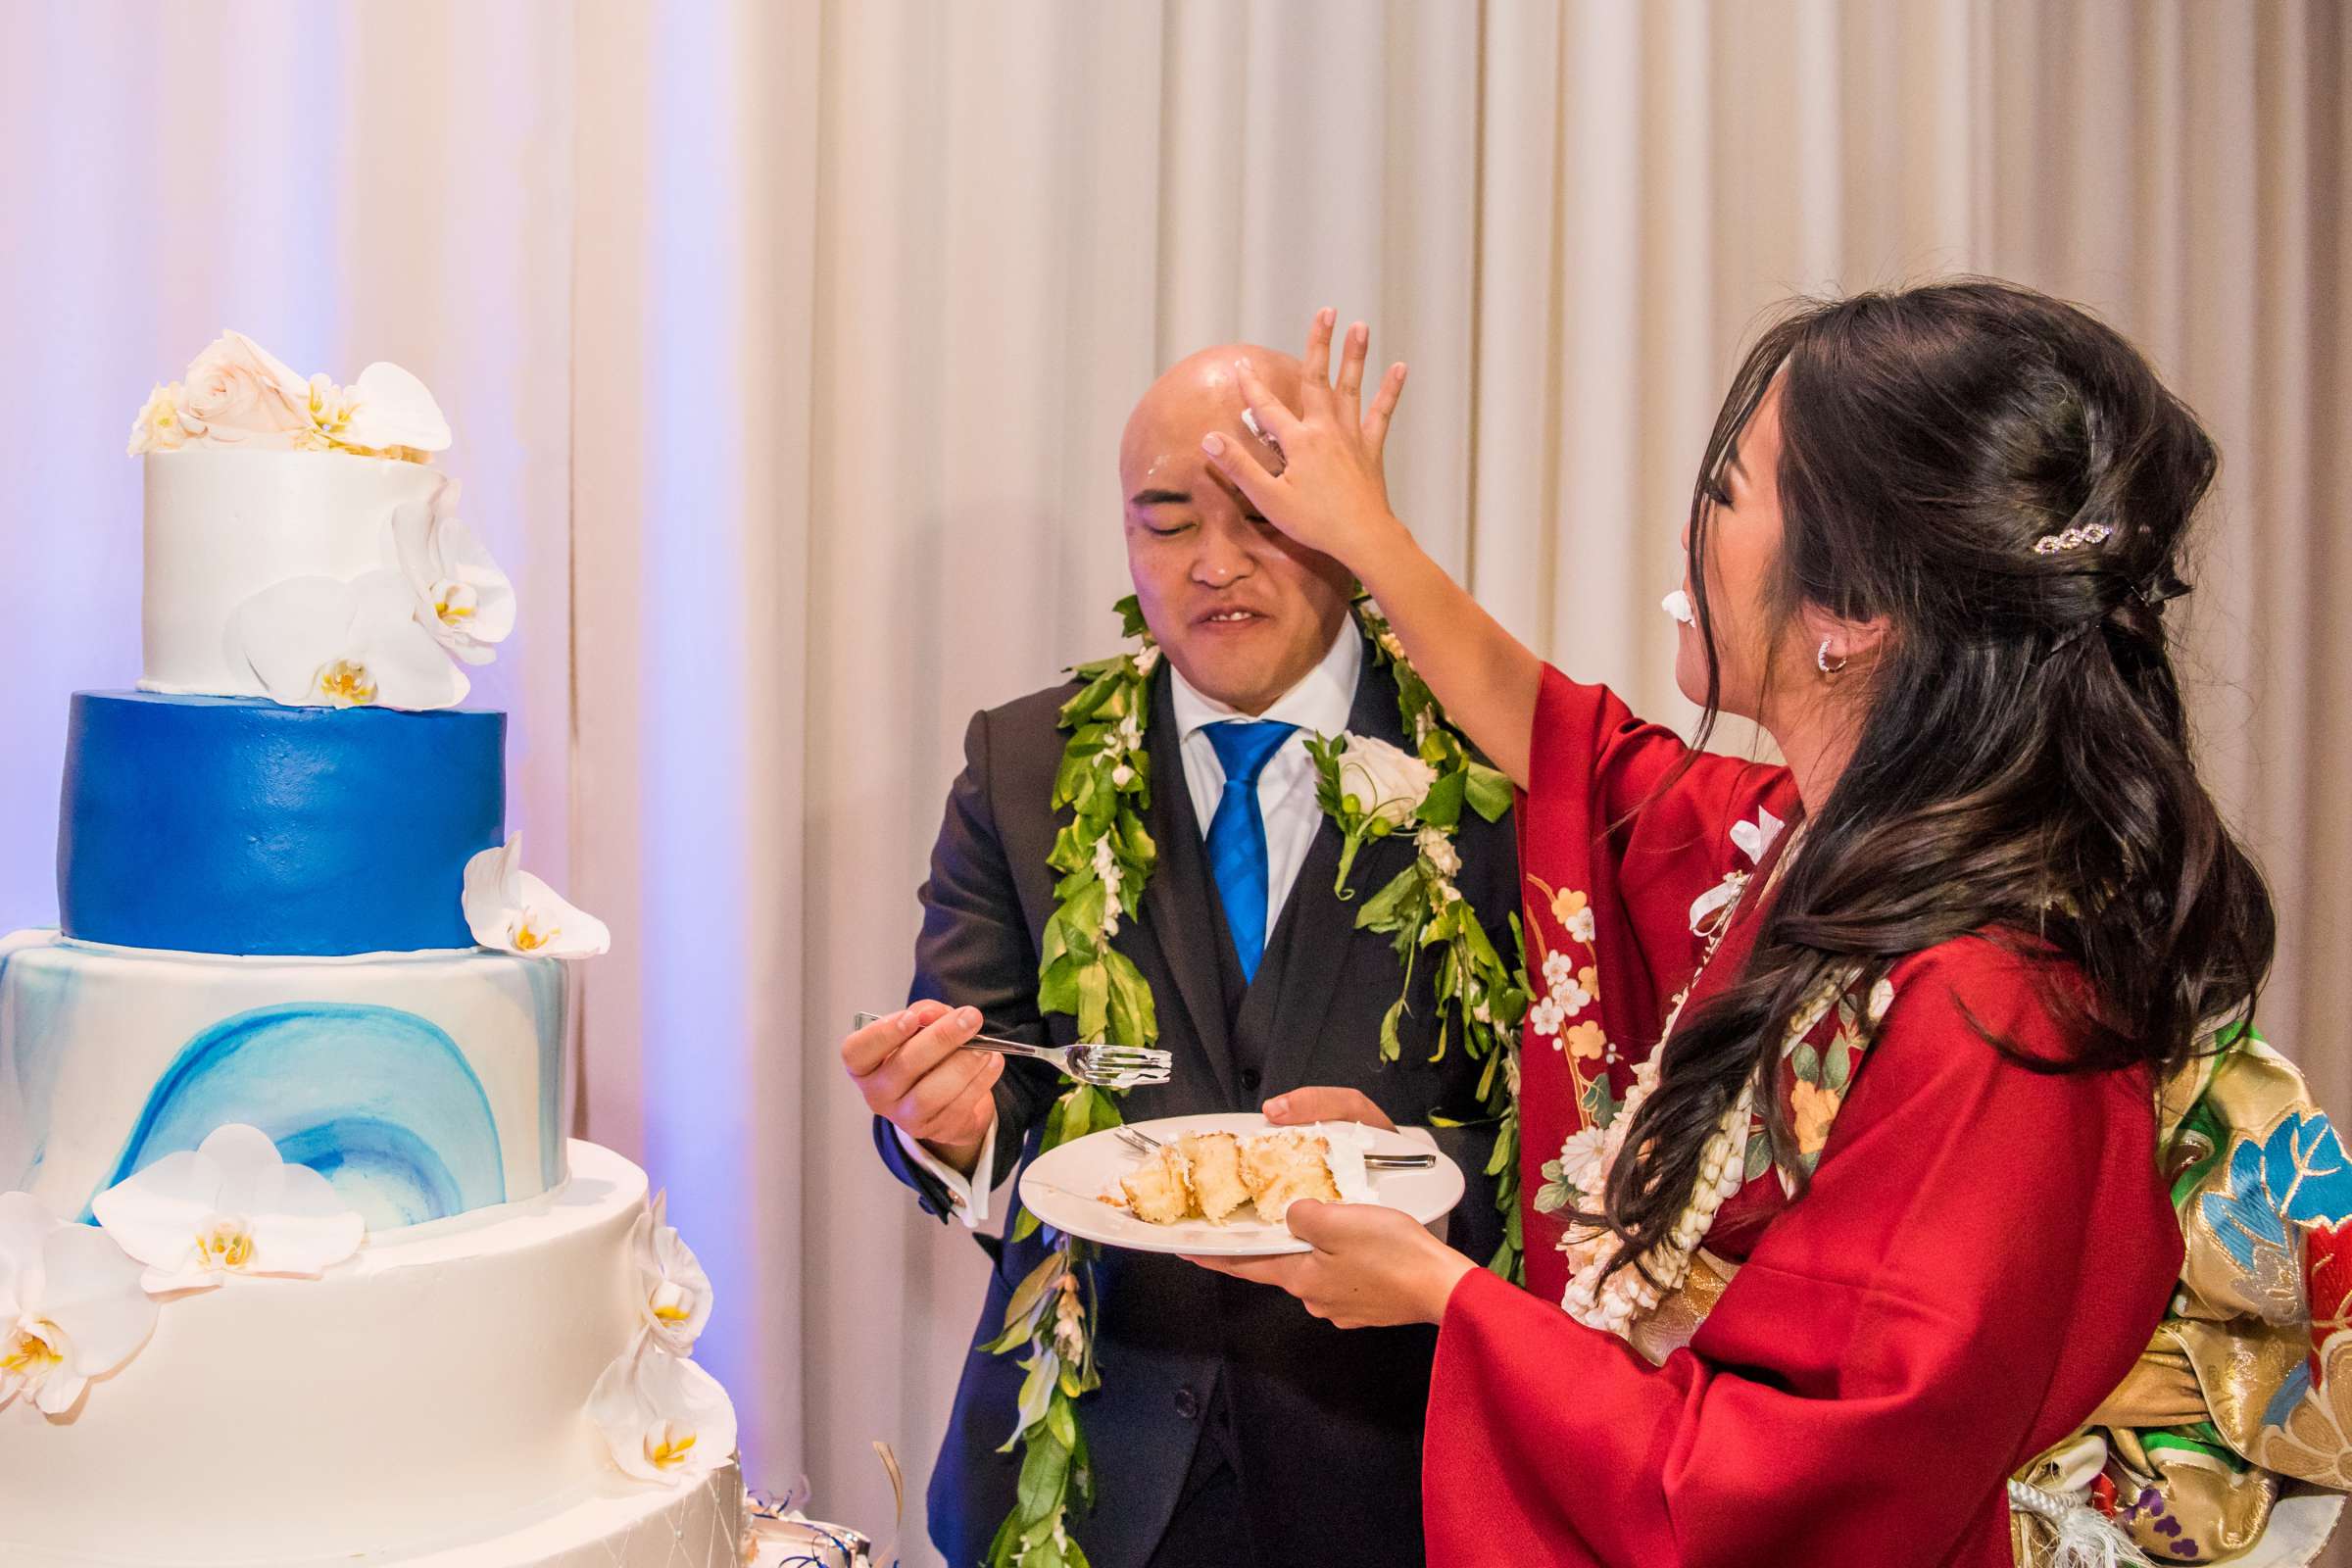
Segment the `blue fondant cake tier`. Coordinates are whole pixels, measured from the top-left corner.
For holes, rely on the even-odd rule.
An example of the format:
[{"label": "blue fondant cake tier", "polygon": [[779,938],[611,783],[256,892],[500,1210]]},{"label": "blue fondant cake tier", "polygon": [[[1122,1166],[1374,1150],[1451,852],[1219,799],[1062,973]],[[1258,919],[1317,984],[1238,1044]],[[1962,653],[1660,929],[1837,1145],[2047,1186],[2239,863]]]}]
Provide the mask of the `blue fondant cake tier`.
[{"label": "blue fondant cake tier", "polygon": [[284,707],[260,700],[109,692],[74,696],[66,760],[59,849],[60,926],[70,938],[134,947],[236,955],[324,956],[470,947],[461,904],[464,865],[474,854],[504,842],[503,713]]}]

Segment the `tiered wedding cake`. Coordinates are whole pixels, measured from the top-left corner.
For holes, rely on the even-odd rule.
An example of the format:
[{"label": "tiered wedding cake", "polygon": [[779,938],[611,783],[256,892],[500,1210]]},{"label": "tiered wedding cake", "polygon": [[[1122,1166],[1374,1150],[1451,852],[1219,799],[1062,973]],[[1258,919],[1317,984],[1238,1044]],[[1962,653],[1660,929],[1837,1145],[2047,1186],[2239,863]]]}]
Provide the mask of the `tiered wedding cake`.
[{"label": "tiered wedding cake", "polygon": [[734,1565],[746,1531],[732,1407],[688,1355],[710,1310],[709,1283],[627,1159],[566,1137],[564,959],[604,951],[605,929],[521,871],[504,828],[503,714],[450,710],[514,621],[510,583],[456,514],[457,485],[428,464],[450,433],[426,389],[395,367],[374,365],[348,389],[305,379],[231,333],[147,405],[131,443],[145,461],[144,677],[137,692],[78,693],[72,702],[59,846],[60,927],[0,942],[0,1561],[28,1568],[90,1564]]}]

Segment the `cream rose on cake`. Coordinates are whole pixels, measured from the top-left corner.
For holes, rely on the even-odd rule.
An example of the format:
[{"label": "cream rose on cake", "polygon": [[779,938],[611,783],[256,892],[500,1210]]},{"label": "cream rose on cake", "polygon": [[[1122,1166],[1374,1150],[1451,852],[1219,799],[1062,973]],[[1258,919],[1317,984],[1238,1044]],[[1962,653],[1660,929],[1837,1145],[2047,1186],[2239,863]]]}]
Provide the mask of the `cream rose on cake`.
[{"label": "cream rose on cake", "polygon": [[27,1193],[0,1193],[0,1408],[24,1396],[45,1415],[65,1415],[79,1401],[89,1381],[120,1368],[145,1345],[157,1321],[158,1305],[141,1287],[139,1267],[111,1237],[92,1227],[59,1221]]},{"label": "cream rose on cake", "polygon": [[345,450],[359,455],[420,462],[451,445],[451,428],[434,399],[416,375],[387,361],[370,364],[350,387],[339,387],[321,372],[306,379],[245,334],[227,329],[193,361],[182,380],[155,389],[135,422],[129,444],[130,455],[176,450],[192,441],[261,450],[307,451]]},{"label": "cream rose on cake", "polygon": [[649,1333],[641,1333],[628,1350],[609,1366],[592,1389],[586,1411],[614,1465],[624,1474],[641,1482],[676,1486],[708,1477],[731,1458],[737,1444],[737,1419],[730,1399],[718,1382],[694,1363],[662,1348]]},{"label": "cream rose on cake", "polygon": [[220,444],[285,450],[301,448],[313,426],[308,410],[308,383],[287,366],[240,332],[225,331],[189,366],[176,397],[178,418],[188,435]]},{"label": "cream rose on cake", "polygon": [[521,835],[515,834],[502,847],[481,851],[470,858],[464,873],[462,906],[470,931],[479,945],[499,952],[572,959],[602,955],[610,949],[610,933],[605,923],[566,902],[542,880],[520,868]]},{"label": "cream rose on cake", "polygon": [[96,1198],[91,1208],[100,1225],[128,1255],[147,1266],[140,1284],[155,1295],[218,1287],[233,1274],[316,1277],[357,1251],[365,1237],[364,1218],[346,1205],[323,1176],[304,1166],[285,1163],[270,1136],[251,1125],[228,1124],[213,1131],[196,1150],[171,1152]]},{"label": "cream rose on cake", "polygon": [[666,1224],[666,1193],[656,1195],[634,1224],[629,1248],[638,1278],[640,1313],[644,1328],[661,1348],[681,1356],[690,1354],[710,1314],[713,1295],[709,1277],[675,1228]]}]

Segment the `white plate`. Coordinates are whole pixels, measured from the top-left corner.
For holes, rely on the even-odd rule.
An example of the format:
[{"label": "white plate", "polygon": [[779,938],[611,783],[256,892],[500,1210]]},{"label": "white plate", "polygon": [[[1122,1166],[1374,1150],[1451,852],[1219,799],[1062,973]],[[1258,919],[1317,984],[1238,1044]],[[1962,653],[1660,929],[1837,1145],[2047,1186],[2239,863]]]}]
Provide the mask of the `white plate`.
[{"label": "white plate", "polygon": [[[1146,1157],[1121,1141],[1114,1129],[1094,1133],[1044,1153],[1023,1172],[1019,1187],[1020,1200],[1045,1223],[1073,1237],[1136,1250],[1209,1256],[1265,1256],[1311,1251],[1284,1227],[1261,1221],[1249,1204],[1223,1224],[1195,1219],[1165,1226],[1146,1222],[1100,1199]],[[1446,1153],[1436,1152],[1436,1165],[1425,1169],[1375,1169],[1368,1172],[1374,1202],[1400,1209],[1425,1225],[1451,1211],[1466,1192],[1463,1172]],[[1133,1124],[1159,1141],[1170,1142],[1188,1132],[1224,1131],[1246,1136],[1266,1132],[1272,1125],[1259,1113],[1228,1113],[1165,1118]],[[1371,1154],[1425,1154],[1434,1152],[1428,1144],[1396,1132],[1368,1128]]]}]

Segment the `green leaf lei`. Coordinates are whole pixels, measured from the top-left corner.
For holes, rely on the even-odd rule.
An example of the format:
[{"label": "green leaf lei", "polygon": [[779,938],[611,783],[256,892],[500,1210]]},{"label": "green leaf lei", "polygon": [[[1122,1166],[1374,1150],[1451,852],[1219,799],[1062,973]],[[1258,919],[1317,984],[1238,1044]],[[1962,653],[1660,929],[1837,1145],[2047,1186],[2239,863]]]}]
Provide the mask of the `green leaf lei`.
[{"label": "green leaf lei", "polygon": [[[1341,784],[1348,736],[1307,741],[1321,776],[1317,800],[1341,829],[1346,845],[1336,894],[1351,900],[1347,880],[1362,843],[1411,828],[1420,854],[1357,910],[1356,927],[1393,935],[1405,981],[1379,1031],[1382,1058],[1395,1061],[1402,1052],[1397,1026],[1422,949],[1436,949],[1440,1060],[1458,1027],[1464,1050],[1486,1064],[1477,1092],[1496,1136],[1486,1171],[1495,1179],[1507,1236],[1488,1267],[1515,1281],[1522,1271],[1518,1186],[1517,1042],[1529,995],[1518,917],[1511,915],[1515,952],[1506,963],[1453,882],[1461,864],[1453,844],[1465,808],[1494,822],[1512,804],[1507,778],[1473,758],[1372,600],[1358,598],[1355,618],[1397,682],[1401,722],[1435,780],[1408,812],[1396,802],[1376,810]],[[1159,856],[1143,818],[1151,806],[1150,758],[1145,748],[1150,681],[1161,656],[1132,595],[1116,606],[1133,651],[1073,668],[1083,687],[1062,707],[1057,723],[1069,736],[1054,785],[1053,807],[1068,812],[1048,860],[1061,876],[1044,935],[1039,977],[1040,1010],[1075,1016],[1079,1040],[1144,1048],[1159,1033],[1150,987],[1132,961],[1111,944],[1122,920],[1133,918]],[[1052,1251],[1015,1290],[991,1354],[1027,1350],[1016,1427],[1000,1451],[1023,1450],[1014,1507],[992,1542],[987,1568],[1085,1568],[1089,1559],[1065,1528],[1071,1502],[1091,1508],[1097,1490],[1077,1402],[1102,1383],[1095,1348],[1094,1244],[1059,1235]],[[1041,1146],[1047,1150],[1122,1122],[1115,1093],[1073,1083],[1050,1111]],[[1035,1214],[1020,1208],[1010,1236],[1021,1241],[1040,1229]]]}]

